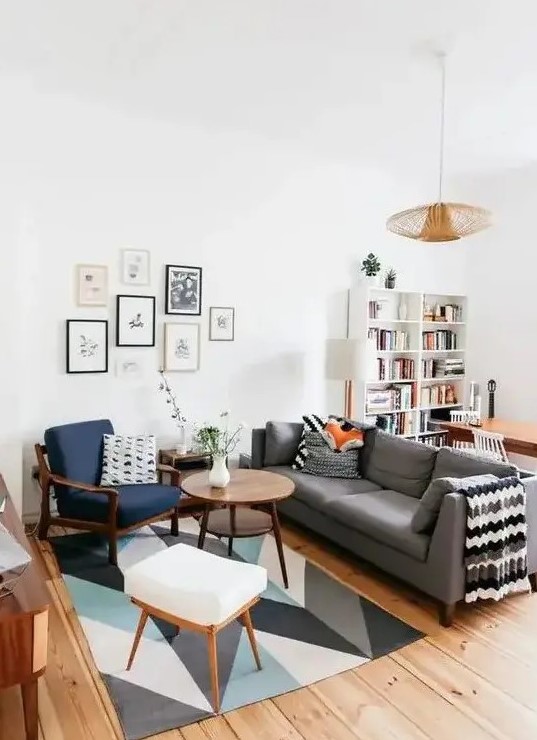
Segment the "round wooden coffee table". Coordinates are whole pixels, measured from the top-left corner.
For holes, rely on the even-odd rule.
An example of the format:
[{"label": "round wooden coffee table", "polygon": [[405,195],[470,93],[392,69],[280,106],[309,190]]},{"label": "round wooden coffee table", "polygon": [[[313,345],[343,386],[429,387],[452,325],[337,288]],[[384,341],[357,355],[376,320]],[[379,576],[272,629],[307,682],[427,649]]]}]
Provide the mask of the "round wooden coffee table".
[{"label": "round wooden coffee table", "polygon": [[285,588],[289,587],[276,503],[288,497],[294,492],[295,484],[287,477],[267,471],[246,469],[231,470],[231,480],[225,488],[214,488],[209,485],[207,472],[191,475],[182,482],[182,490],[188,495],[204,502],[205,507],[201,521],[198,548],[203,548],[207,532],[216,536],[228,538],[228,556],[232,553],[233,539],[263,535],[272,531],[275,539]]}]

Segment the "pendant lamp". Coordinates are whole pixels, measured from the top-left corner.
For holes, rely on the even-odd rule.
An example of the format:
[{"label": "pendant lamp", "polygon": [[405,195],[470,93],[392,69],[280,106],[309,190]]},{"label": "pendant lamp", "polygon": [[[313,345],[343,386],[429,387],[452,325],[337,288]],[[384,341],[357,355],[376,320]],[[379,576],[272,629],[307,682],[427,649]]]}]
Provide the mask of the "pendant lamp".
[{"label": "pendant lamp", "polygon": [[444,154],[445,90],[446,73],[445,68],[445,53],[439,53],[441,71],[440,149],[439,174],[439,193],[437,202],[412,208],[392,215],[387,221],[386,225],[388,230],[398,235],[425,242],[444,242],[453,241],[480,231],[490,226],[490,212],[483,208],[456,202],[443,202],[442,197]]}]

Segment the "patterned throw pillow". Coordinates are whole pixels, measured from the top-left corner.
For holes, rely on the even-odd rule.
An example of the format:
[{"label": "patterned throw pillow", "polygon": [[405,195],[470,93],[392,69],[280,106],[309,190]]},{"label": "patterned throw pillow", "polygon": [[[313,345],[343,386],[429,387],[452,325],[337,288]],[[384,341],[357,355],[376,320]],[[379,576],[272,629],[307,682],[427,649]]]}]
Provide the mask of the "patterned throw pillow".
[{"label": "patterned throw pillow", "polygon": [[332,450],[327,444],[321,433],[306,432],[304,436],[307,453],[302,472],[316,476],[340,478],[359,478],[359,450],[355,448],[343,452]]},{"label": "patterned throw pillow", "polygon": [[363,430],[357,428],[347,422],[348,421],[330,418],[326,424],[322,433],[325,440],[332,450],[338,450],[344,452],[350,449],[363,447],[364,443],[364,435]]},{"label": "patterned throw pillow", "polygon": [[320,432],[324,429],[327,419],[313,414],[311,415],[302,417],[304,426],[301,439],[299,443],[296,457],[294,462],[292,468],[296,470],[302,470],[308,453],[305,444],[305,434],[308,432]]},{"label": "patterned throw pillow", "polygon": [[141,436],[106,435],[106,433],[103,437],[103,452],[101,486],[110,486],[134,484],[150,484],[158,482],[156,467],[156,439],[153,435]]}]

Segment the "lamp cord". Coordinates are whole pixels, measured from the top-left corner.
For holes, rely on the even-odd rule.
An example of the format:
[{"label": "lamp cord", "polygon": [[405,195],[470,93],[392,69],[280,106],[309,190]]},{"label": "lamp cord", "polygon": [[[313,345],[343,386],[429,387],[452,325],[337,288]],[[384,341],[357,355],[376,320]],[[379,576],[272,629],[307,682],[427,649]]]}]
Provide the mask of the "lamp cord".
[{"label": "lamp cord", "polygon": [[441,97],[440,120],[440,147],[439,170],[439,191],[438,202],[442,203],[443,166],[444,168],[444,152],[445,108],[446,71],[446,55],[444,51],[438,54],[441,70]]}]

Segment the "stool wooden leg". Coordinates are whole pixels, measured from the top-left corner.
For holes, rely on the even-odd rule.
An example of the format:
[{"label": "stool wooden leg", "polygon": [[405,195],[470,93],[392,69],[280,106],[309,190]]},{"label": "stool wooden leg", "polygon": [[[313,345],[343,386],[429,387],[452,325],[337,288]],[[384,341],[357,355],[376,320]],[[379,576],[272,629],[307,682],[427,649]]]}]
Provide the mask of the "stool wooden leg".
[{"label": "stool wooden leg", "polygon": [[136,632],[133,645],[131,651],[128,662],[126,670],[130,670],[145,626],[149,615],[147,611],[142,611]]},{"label": "stool wooden leg", "polygon": [[211,682],[213,697],[213,708],[217,715],[220,711],[220,699],[219,690],[218,667],[217,652],[216,633],[210,630],[207,634],[208,641],[209,663],[211,678]]},{"label": "stool wooden leg", "polygon": [[247,631],[248,636],[254,657],[256,665],[259,671],[262,668],[255,635],[253,628],[250,612],[249,608],[248,610],[241,615],[241,619]]}]

